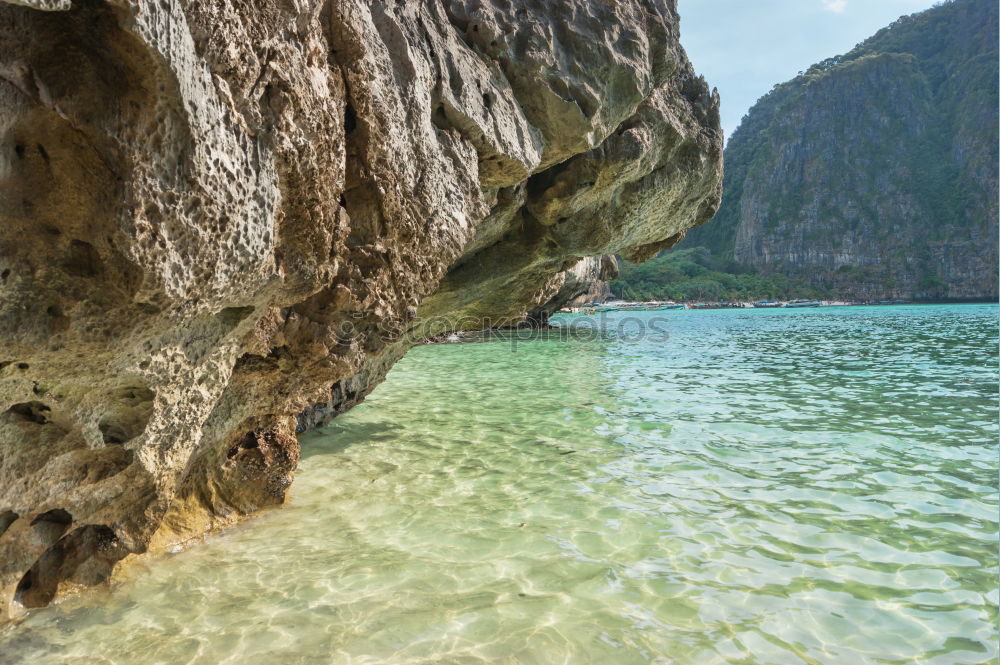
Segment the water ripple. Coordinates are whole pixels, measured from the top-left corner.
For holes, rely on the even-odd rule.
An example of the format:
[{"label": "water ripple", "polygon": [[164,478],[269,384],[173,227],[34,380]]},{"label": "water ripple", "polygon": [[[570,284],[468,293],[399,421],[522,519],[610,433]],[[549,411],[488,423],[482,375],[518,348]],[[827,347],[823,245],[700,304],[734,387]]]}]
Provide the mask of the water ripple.
[{"label": "water ripple", "polygon": [[397,664],[947,665],[995,663],[997,656],[997,310],[994,305],[797,310],[667,312],[665,342],[626,334],[644,315],[606,319],[606,335],[417,348],[365,404],[307,440],[291,504],[137,571],[110,593],[85,594],[39,612],[0,635],[0,663],[206,663]]}]

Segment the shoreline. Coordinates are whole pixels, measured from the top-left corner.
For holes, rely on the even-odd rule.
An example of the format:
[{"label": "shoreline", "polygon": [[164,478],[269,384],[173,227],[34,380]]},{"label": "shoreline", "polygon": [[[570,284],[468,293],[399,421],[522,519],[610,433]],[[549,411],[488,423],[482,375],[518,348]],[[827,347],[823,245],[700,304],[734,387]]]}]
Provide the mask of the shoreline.
[{"label": "shoreline", "polygon": [[763,301],[751,302],[743,301],[710,303],[706,302],[638,301],[610,301],[600,304],[562,308],[555,313],[564,314],[652,311],[742,309],[800,309],[826,307],[879,307],[902,306],[963,305],[1000,305],[997,301],[985,299],[977,300],[869,302],[821,300],[809,301]]}]

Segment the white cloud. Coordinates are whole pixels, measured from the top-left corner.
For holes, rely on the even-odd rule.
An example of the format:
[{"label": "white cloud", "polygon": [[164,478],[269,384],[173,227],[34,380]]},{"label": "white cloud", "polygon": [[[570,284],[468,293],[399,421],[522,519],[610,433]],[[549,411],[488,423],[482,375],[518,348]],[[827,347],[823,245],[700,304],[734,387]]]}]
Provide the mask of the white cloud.
[{"label": "white cloud", "polygon": [[822,0],[823,7],[828,11],[836,13],[842,13],[845,11],[847,4],[847,0]]}]

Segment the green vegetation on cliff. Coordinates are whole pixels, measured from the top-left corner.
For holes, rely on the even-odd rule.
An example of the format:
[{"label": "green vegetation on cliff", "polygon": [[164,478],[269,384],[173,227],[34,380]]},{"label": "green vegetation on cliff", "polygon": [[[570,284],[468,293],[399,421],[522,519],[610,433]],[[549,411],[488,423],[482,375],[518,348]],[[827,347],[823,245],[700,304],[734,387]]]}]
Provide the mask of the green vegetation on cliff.
[{"label": "green vegetation on cliff", "polygon": [[622,298],[632,300],[719,301],[754,301],[764,299],[782,299],[826,297],[826,292],[801,281],[777,274],[762,274],[733,260],[715,255],[704,247],[665,251],[656,257],[642,264],[622,262],[619,278],[611,282],[612,293]]},{"label": "green vegetation on cliff", "polygon": [[[719,212],[714,221],[691,231],[679,249],[705,247],[717,261],[732,259],[778,281],[777,275],[807,282],[835,297],[860,298],[964,299],[997,297],[997,77],[997,4],[995,0],[952,0],[919,14],[903,17],[847,53],[818,63],[791,81],[777,85],[750,110],[726,147],[725,191]],[[737,272],[719,283],[747,282],[750,276]],[[630,283],[640,273],[625,271],[622,279]],[[673,265],[668,256],[654,265]]]}]

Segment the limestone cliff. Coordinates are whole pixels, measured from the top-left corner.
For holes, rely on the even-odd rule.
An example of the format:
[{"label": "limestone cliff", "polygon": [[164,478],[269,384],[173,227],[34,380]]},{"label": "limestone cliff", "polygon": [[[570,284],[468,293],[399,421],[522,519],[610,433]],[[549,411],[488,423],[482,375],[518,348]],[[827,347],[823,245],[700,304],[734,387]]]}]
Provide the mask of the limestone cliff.
[{"label": "limestone cliff", "polygon": [[296,434],[360,402],[411,345],[444,330],[517,320],[558,293],[568,270],[584,258],[611,252],[642,260],[715,213],[720,193],[721,151],[717,98],[693,72],[679,44],[675,0],[484,0],[239,2],[235,0],[22,0],[0,4],[0,510],[0,619],[48,602],[67,589],[101,583],[127,556],[155,551],[284,500],[299,455]]},{"label": "limestone cliff", "polygon": [[817,64],[797,78],[778,86],[751,109],[726,147],[725,198],[715,221],[690,233],[684,247],[704,246],[747,265],[809,282],[835,296],[853,298],[962,299],[997,299],[998,244],[997,205],[997,93],[998,63],[997,3],[993,0],[954,0],[895,22],[848,53]]},{"label": "limestone cliff", "polygon": [[619,263],[613,254],[583,258],[570,268],[556,275],[551,284],[555,292],[548,300],[528,313],[526,325],[546,325],[551,315],[561,308],[569,306],[580,306],[596,301],[602,302],[611,296],[610,281],[618,275]]},{"label": "limestone cliff", "polygon": [[554,304],[558,305],[555,309],[567,306],[577,307],[596,302],[603,302],[612,297],[610,286],[610,281],[618,276],[619,270],[619,263],[615,255],[605,255],[598,257],[592,257],[585,259],[568,274]]}]

